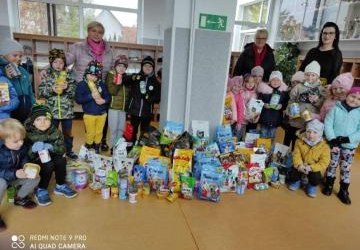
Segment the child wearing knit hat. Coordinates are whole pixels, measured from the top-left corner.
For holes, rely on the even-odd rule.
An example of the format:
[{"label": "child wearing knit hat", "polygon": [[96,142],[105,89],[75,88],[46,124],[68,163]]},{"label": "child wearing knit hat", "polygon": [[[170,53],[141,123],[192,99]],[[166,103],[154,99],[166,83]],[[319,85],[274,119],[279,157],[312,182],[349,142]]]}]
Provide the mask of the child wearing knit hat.
[{"label": "child wearing knit hat", "polygon": [[50,108],[53,119],[53,124],[56,128],[61,123],[66,149],[66,154],[70,159],[77,160],[77,155],[72,151],[73,145],[72,126],[74,115],[74,104],[76,83],[71,70],[66,70],[66,61],[65,54],[63,50],[55,48],[49,51],[49,58],[50,66],[46,71],[46,77],[43,77],[39,86],[39,97],[45,99],[45,104]]},{"label": "child wearing knit hat", "polygon": [[324,195],[331,196],[335,179],[337,166],[340,165],[340,189],[337,195],[340,200],[345,204],[350,205],[351,203],[348,189],[350,184],[351,167],[356,148],[357,148],[360,142],[360,87],[352,87],[347,95],[345,100],[336,102],[335,106],[329,111],[325,118],[325,132],[326,138],[329,142],[331,149],[331,161],[326,172],[326,177],[325,186],[323,190]]},{"label": "child wearing knit hat", "polygon": [[316,119],[314,119],[306,124],[306,132],[300,136],[300,138],[296,140],[294,149],[292,154],[293,158],[293,167],[289,175],[289,190],[294,191],[298,190],[302,183],[305,188],[305,190],[308,196],[313,198],[316,197],[317,191],[317,186],[322,182],[322,173],[327,167],[330,161],[330,149],[328,145],[322,137],[324,129],[324,124]]},{"label": "child wearing knit hat", "polygon": [[109,71],[106,77],[106,85],[111,96],[110,109],[109,107],[108,118],[110,133],[110,137],[112,148],[116,144],[117,140],[123,136],[124,125],[126,120],[126,114],[125,109],[126,105],[129,95],[129,88],[128,83],[129,78],[125,73],[127,69],[128,65],[128,58],[124,55],[120,55],[118,59],[115,61],[113,69]]},{"label": "child wearing knit hat", "polygon": [[[50,205],[52,202],[49,196],[48,188],[53,172],[55,172],[56,185],[54,191],[55,194],[59,195],[63,195],[68,198],[73,198],[78,194],[68,186],[65,181],[66,173],[66,167],[65,148],[64,140],[61,131],[53,125],[51,110],[46,105],[35,105],[32,109],[30,117],[26,120],[25,125],[28,143],[32,145],[29,150],[29,156],[31,161],[41,166],[40,175],[40,180],[38,188],[35,193],[35,197],[39,205],[44,206]],[[43,157],[45,153],[47,157]]]},{"label": "child wearing knit hat", "polygon": [[321,121],[324,121],[326,115],[335,105],[336,101],[344,101],[353,84],[354,79],[351,73],[349,72],[348,72],[346,73],[341,74],[335,78],[329,88],[329,92],[327,98],[323,104],[320,110],[320,117]]},{"label": "child wearing knit hat", "polygon": [[34,95],[30,77],[28,72],[20,65],[23,52],[23,46],[16,41],[8,38],[0,39],[0,69],[7,77],[10,80],[16,91],[19,99],[19,104],[16,109],[11,112],[11,117],[16,119],[23,123],[26,119],[31,111],[31,107],[35,104],[35,95]]},{"label": "child wearing knit hat", "polygon": [[251,69],[251,74],[254,78],[256,85],[257,86],[263,81],[264,71],[264,69],[260,66],[255,66],[255,67]]}]

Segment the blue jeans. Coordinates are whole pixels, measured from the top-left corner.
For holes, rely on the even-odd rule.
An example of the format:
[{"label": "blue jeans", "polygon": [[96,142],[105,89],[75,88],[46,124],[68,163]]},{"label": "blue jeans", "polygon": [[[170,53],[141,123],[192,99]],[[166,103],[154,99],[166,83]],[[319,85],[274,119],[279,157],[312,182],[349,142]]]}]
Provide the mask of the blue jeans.
[{"label": "blue jeans", "polygon": [[53,119],[53,123],[56,128],[58,128],[59,124],[60,123],[61,123],[62,131],[64,138],[64,142],[66,150],[66,153],[70,153],[72,151],[73,145],[72,128],[72,124],[73,120],[71,119],[64,119],[60,120],[56,119]]},{"label": "blue jeans", "polygon": [[261,125],[260,133],[260,137],[263,138],[269,138],[273,140],[275,139],[276,127],[270,127],[263,125]]}]

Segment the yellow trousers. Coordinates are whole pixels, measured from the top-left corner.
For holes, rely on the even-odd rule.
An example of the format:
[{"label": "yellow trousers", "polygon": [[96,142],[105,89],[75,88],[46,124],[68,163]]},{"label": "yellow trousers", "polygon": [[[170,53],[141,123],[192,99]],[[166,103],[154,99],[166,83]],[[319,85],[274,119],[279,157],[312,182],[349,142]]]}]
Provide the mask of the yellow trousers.
[{"label": "yellow trousers", "polygon": [[98,115],[94,115],[84,114],[83,117],[86,133],[85,138],[86,136],[86,143],[91,145],[91,144],[95,143],[96,144],[100,144],[102,139],[103,132],[103,128],[106,120],[107,114],[105,113],[106,114]]}]

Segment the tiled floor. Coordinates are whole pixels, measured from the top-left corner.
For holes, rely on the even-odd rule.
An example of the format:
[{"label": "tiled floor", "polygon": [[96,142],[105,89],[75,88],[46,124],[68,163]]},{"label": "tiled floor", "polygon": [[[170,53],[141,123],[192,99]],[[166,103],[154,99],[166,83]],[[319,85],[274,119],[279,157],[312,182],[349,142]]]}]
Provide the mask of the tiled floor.
[{"label": "tiled floor", "polygon": [[[196,200],[191,201],[179,200],[172,204],[164,200],[158,200],[155,195],[139,200],[137,205],[115,199],[105,200],[88,189],[81,191],[78,197],[72,200],[52,195],[54,202],[50,207],[39,207],[30,211],[3,203],[1,211],[8,225],[8,230],[0,234],[0,250],[13,249],[10,244],[14,242],[20,243],[21,237],[12,242],[12,235],[25,235],[25,249],[33,248],[46,249],[76,246],[63,243],[85,243],[77,248],[84,247],[95,250],[130,249],[177,249],[181,250],[202,249],[218,250],[223,249],[270,249],[315,250],[360,249],[359,233],[360,229],[360,171],[359,156],[353,166],[350,190],[353,205],[345,206],[333,195],[327,198],[320,193],[316,199],[309,198],[301,191],[291,192],[284,187],[262,191],[248,190],[242,197],[235,194],[224,194],[218,204]],[[83,139],[83,127],[81,121],[77,121],[73,133]],[[77,139],[76,150],[82,141]],[[58,239],[64,234],[66,238]]]}]

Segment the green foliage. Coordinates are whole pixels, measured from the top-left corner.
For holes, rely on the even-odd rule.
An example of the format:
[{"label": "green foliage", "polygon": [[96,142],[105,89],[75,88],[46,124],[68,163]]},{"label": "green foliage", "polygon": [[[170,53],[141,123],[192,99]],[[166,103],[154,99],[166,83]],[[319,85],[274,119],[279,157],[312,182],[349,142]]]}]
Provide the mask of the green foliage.
[{"label": "green foliage", "polygon": [[275,55],[276,69],[282,72],[284,81],[287,84],[289,84],[292,76],[296,71],[297,62],[297,58],[300,52],[300,51],[297,46],[297,44],[292,44],[294,43],[286,42],[288,43],[284,43],[279,47],[275,50]]}]

